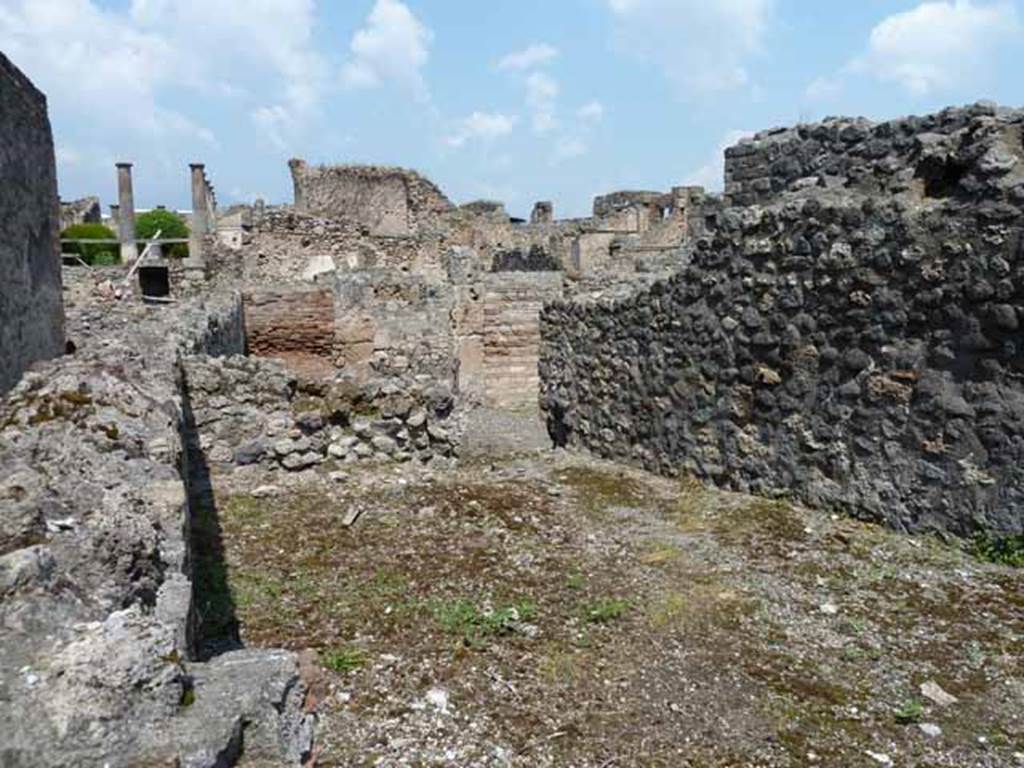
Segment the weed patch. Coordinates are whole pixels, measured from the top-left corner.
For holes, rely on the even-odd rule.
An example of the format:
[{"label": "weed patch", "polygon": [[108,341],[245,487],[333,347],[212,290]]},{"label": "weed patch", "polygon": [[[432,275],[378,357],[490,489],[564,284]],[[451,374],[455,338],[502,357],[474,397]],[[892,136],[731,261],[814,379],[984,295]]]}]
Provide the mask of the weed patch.
[{"label": "weed patch", "polygon": [[367,660],[364,652],[359,649],[351,648],[338,648],[324,654],[323,661],[325,667],[339,674],[344,675],[353,672],[365,665]]},{"label": "weed patch", "polygon": [[534,603],[527,599],[521,599],[513,603],[490,608],[481,608],[471,601],[462,599],[452,601],[436,602],[433,607],[434,617],[445,633],[460,636],[466,645],[479,648],[485,646],[490,638],[514,633],[520,624],[533,620],[537,615],[537,609]]},{"label": "weed patch", "polygon": [[998,537],[979,533],[971,542],[969,550],[976,558],[986,562],[1020,568],[1024,568],[1024,534],[1014,536]]},{"label": "weed patch", "polygon": [[612,598],[604,598],[586,604],[583,609],[583,618],[590,623],[603,624],[612,622],[622,617],[630,607],[628,601]]}]

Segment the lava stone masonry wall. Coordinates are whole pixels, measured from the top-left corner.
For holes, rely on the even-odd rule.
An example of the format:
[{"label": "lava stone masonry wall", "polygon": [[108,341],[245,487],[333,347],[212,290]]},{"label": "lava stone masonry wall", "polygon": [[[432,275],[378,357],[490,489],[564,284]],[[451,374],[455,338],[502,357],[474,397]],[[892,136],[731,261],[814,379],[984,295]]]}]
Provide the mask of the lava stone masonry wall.
[{"label": "lava stone masonry wall", "polygon": [[4,55],[0,52],[0,276],[0,393],[10,389],[32,362],[63,354],[64,338],[59,239],[59,203],[57,192],[54,147],[45,98]]},{"label": "lava stone masonry wall", "polygon": [[1024,531],[1024,353],[1020,330],[1024,314],[1024,261],[1021,208],[1010,203],[1019,188],[1020,156],[1010,153],[1000,172],[991,166],[991,134],[979,130],[958,140],[959,192],[946,198],[921,203],[895,197],[813,188],[782,197],[774,205],[725,209],[718,217],[716,234],[700,242],[690,264],[673,277],[623,301],[590,304],[555,302],[542,313],[542,402],[554,440],[671,475],[691,474],[731,488],[768,494],[787,492],[808,503],[835,508],[911,531],[938,529],[964,534],[980,529],[1007,534]]},{"label": "lava stone masonry wall", "polygon": [[[734,205],[770,202],[782,191],[811,187],[852,188],[874,194],[914,193],[919,196],[941,198],[954,194],[968,198],[991,192],[980,179],[966,180],[969,170],[980,171],[982,175],[1000,175],[1020,165],[1014,159],[1019,156],[1024,112],[981,103],[965,108],[950,108],[933,115],[906,118],[876,124],[867,120],[839,118],[820,123],[766,131],[725,150],[725,194]],[[1024,202],[1024,186],[1006,188],[1017,204]]]}]

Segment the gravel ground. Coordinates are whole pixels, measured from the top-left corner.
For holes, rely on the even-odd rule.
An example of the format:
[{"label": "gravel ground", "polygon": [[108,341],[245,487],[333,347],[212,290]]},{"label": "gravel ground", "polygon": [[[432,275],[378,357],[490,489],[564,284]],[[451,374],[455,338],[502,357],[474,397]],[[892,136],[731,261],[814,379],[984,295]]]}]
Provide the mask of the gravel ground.
[{"label": "gravel ground", "polygon": [[547,453],[485,461],[473,458],[450,470],[387,466],[328,467],[296,477],[245,470],[214,478],[216,508],[200,521],[199,563],[206,637],[211,649],[239,638],[248,645],[316,649],[319,668],[320,766],[952,766],[1024,767],[1024,572],[977,561],[950,542],[901,536],[864,523],[762,499],[713,491],[579,456]]}]

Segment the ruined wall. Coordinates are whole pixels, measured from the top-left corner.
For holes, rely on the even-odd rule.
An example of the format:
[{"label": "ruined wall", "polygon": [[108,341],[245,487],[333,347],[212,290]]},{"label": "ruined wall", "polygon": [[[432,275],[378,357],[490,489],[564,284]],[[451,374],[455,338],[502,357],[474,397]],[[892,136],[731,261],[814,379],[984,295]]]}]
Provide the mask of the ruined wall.
[{"label": "ruined wall", "polygon": [[942,198],[954,193],[968,199],[986,191],[981,179],[1007,172],[1014,166],[1015,148],[1020,146],[1020,122],[1011,112],[983,102],[964,108],[950,108],[933,115],[913,117],[875,124],[864,119],[837,118],[822,123],[762,132],[725,151],[725,194],[732,204],[745,205],[773,200],[781,192],[809,187],[852,188],[871,194],[913,193],[919,197]]},{"label": "ruined wall", "polygon": [[302,385],[280,361],[241,356],[219,357],[193,356],[184,361],[196,426],[205,455],[212,466],[225,467],[259,464],[288,471],[300,471],[331,462],[346,464],[359,461],[428,462],[457,455],[460,432],[458,420],[451,417],[454,404],[450,391],[435,387],[359,386],[347,379],[310,388]]},{"label": "ruined wall", "polygon": [[[955,186],[939,199],[907,193],[885,196],[811,186],[766,205],[726,208],[717,216],[716,233],[699,244],[689,264],[673,277],[623,301],[586,304],[555,303],[542,316],[541,393],[554,439],[669,474],[689,473],[734,488],[764,493],[788,492],[811,504],[842,509],[907,530],[943,529],[965,534],[981,528],[1008,533],[1024,530],[1024,356],[1019,331],[1024,309],[1024,147],[1018,142],[1021,114],[1000,117],[954,113],[962,132],[949,135],[955,148],[945,161],[960,168]],[[908,138],[920,150],[886,178],[914,178],[931,139]],[[924,118],[883,129],[898,137],[946,118]],[[760,156],[774,150],[758,144],[752,151]]]},{"label": "ruined wall", "polygon": [[398,168],[356,165],[311,167],[301,160],[291,160],[290,164],[295,190],[295,206],[297,211],[337,220],[345,219],[356,222],[367,229],[370,235],[378,236],[402,237],[438,229],[440,217],[454,207],[433,183],[412,171]]},{"label": "ruined wall", "polygon": [[248,353],[255,356],[284,359],[295,369],[313,377],[331,375],[336,363],[334,297],[331,290],[279,291],[246,291],[243,302]]},{"label": "ruined wall", "polygon": [[428,233],[399,238],[371,236],[355,222],[345,219],[331,219],[299,212],[289,207],[254,208],[247,214],[248,230],[238,236],[240,250],[230,247],[220,247],[212,261],[216,272],[226,273],[230,280],[248,284],[294,282],[308,279],[310,266],[326,262],[335,270],[354,271],[369,269],[387,269],[441,277],[443,235]]},{"label": "ruined wall", "polygon": [[431,381],[454,389],[458,368],[458,361],[452,327],[452,317],[455,307],[455,292],[450,284],[435,283],[421,276],[380,270],[370,270],[356,273],[338,273],[335,286],[336,337],[339,363],[347,373],[355,375],[359,381],[384,380],[400,380],[404,386]]},{"label": "ruined wall", "polygon": [[538,361],[540,342],[540,311],[544,303],[560,297],[562,292],[561,276],[557,273],[506,273],[489,274],[482,284],[482,369],[484,401],[494,407],[504,408],[529,405],[535,408],[539,391]]},{"label": "ruined wall", "polygon": [[60,231],[74,225],[85,223],[102,223],[102,215],[99,198],[94,196],[90,196],[77,200],[68,202],[60,201]]},{"label": "ruined wall", "polygon": [[64,339],[60,265],[59,218],[54,149],[45,96],[0,52],[0,275],[4,276],[0,282],[0,393],[12,388],[30,363],[63,354]]},{"label": "ruined wall", "polygon": [[67,323],[80,348],[29,372],[0,404],[0,608],[5,632],[0,633],[0,764],[56,766],[209,764],[211,755],[234,755],[241,723],[245,723],[247,759],[283,765],[302,765],[309,757],[313,717],[304,707],[305,688],[293,653],[245,648],[200,661],[192,580],[195,565],[190,531],[198,511],[186,485],[203,474],[203,456],[190,451],[193,411],[178,361],[190,353],[240,352],[242,340],[237,299],[229,297],[155,310],[130,301],[70,310]]}]

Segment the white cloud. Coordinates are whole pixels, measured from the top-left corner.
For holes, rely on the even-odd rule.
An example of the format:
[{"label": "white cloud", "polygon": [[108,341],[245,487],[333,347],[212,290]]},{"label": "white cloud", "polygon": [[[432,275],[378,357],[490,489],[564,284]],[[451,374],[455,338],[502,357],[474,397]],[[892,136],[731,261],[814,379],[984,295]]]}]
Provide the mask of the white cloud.
[{"label": "white cloud", "polygon": [[594,100],[582,106],[578,109],[576,114],[579,119],[588,122],[599,122],[603,119],[605,112],[605,107],[600,101]]},{"label": "white cloud", "polygon": [[870,74],[881,80],[896,83],[917,96],[973,83],[987,70],[993,54],[1009,39],[1020,36],[1021,27],[1016,8],[1009,2],[979,3],[968,0],[945,0],[940,2],[924,2],[911,10],[889,16],[875,26],[870,35],[867,51],[848,65],[850,71]]},{"label": "white cloud", "polygon": [[377,0],[363,28],[356,32],[350,44],[351,56],[342,73],[343,82],[351,88],[374,88],[390,82],[408,90],[418,99],[424,101],[429,100],[429,92],[422,71],[429,58],[429,49],[434,35],[413,13],[408,6],[398,0]]},{"label": "white cloud", "polygon": [[140,131],[165,133],[168,126],[161,118],[170,114],[158,106],[156,95],[157,88],[175,81],[175,54],[173,44],[163,36],[140,29],[125,16],[101,10],[89,0],[22,0],[0,8],[0,47],[50,98],[51,108],[55,105],[106,128],[130,114]]},{"label": "white cloud", "polygon": [[814,101],[823,101],[832,99],[839,95],[843,89],[843,84],[839,78],[833,77],[822,76],[816,78],[809,83],[805,90],[805,98]]},{"label": "white cloud", "polygon": [[556,58],[559,54],[558,49],[548,44],[533,44],[522,50],[505,55],[497,64],[498,70],[526,70]]},{"label": "white cloud", "polygon": [[724,186],[724,153],[727,148],[736,144],[742,139],[753,135],[752,131],[733,129],[722,136],[713,153],[704,165],[687,175],[683,180],[683,185],[701,186],[710,191],[721,191]]},{"label": "white cloud", "polygon": [[57,144],[55,148],[55,155],[57,163],[68,168],[76,168],[82,165],[82,157],[81,152],[74,147],[64,144]]},{"label": "white cloud", "polygon": [[703,92],[724,90],[747,85],[750,79],[747,67],[748,59],[761,50],[775,0],[607,0],[615,22],[614,41],[619,49],[640,59],[658,65],[683,95],[691,96]]},{"label": "white cloud", "polygon": [[321,96],[324,68],[312,45],[314,0],[259,0],[241,11],[234,0],[132,0],[124,10],[107,10],[95,0],[0,0],[0,46],[49,95],[51,109],[82,133],[93,135],[88,143],[99,146],[117,141],[117,153],[146,148],[155,153],[183,152],[196,141],[208,146],[216,145],[214,134],[173,102],[182,103],[181,92],[234,100],[255,100],[254,93],[267,93],[279,103],[253,110],[254,114],[287,114],[290,127],[301,126],[315,111]]},{"label": "white cloud", "polygon": [[473,140],[492,141],[507,135],[512,132],[517,121],[517,117],[496,113],[475,112],[460,121],[455,132],[445,139],[445,143],[452,147],[458,148]]},{"label": "white cloud", "polygon": [[527,93],[526,98],[527,107],[531,110],[533,130],[539,134],[544,134],[558,127],[558,121],[556,116],[557,102],[560,91],[560,86],[554,78],[542,72],[532,72],[526,80]]},{"label": "white cloud", "polygon": [[587,154],[590,149],[584,140],[578,137],[572,136],[563,136],[556,143],[553,151],[549,160],[549,165],[557,165],[570,160],[578,158]]}]

